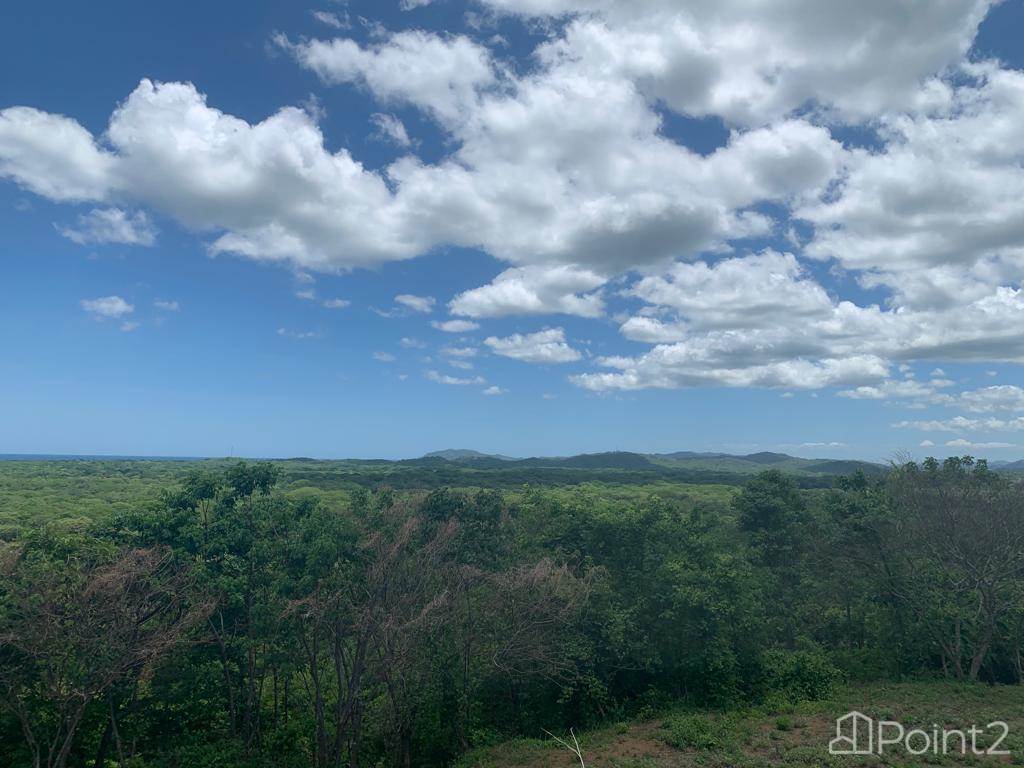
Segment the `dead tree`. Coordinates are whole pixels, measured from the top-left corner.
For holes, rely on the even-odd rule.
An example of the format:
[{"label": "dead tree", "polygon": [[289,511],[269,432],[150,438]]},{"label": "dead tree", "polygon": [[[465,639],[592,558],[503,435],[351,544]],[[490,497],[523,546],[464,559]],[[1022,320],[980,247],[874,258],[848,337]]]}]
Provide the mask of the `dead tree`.
[{"label": "dead tree", "polygon": [[0,599],[4,607],[0,638],[0,705],[10,710],[19,722],[35,768],[64,768],[87,707],[119,684],[137,680],[157,661],[165,655],[210,611],[207,602],[190,599],[192,587],[189,571],[175,564],[168,549],[129,549],[109,559],[79,558],[68,553],[61,561],[24,548],[8,551],[0,582]]},{"label": "dead tree", "polygon": [[314,762],[318,768],[339,768],[347,753],[349,765],[357,765],[360,739],[360,715],[365,688],[371,680],[382,683],[387,692],[397,752],[407,751],[414,686],[412,677],[423,637],[439,624],[447,598],[446,563],[455,529],[454,524],[442,524],[427,531],[423,519],[410,513],[404,505],[396,505],[384,511],[351,560],[340,560],[327,570],[305,596],[291,601],[285,611],[301,646],[305,663],[300,682],[304,685],[312,711],[315,731]]}]

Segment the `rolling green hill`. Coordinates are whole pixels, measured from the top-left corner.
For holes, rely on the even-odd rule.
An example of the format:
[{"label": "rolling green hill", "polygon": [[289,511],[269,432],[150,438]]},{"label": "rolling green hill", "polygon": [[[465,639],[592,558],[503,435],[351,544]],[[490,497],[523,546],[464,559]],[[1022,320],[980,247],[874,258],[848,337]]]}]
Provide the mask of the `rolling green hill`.
[{"label": "rolling green hill", "polygon": [[427,454],[423,459],[440,459],[478,470],[523,468],[546,469],[595,469],[658,472],[669,470],[741,475],[751,475],[769,469],[775,469],[799,476],[810,477],[828,477],[852,473],[858,470],[870,475],[878,475],[887,471],[884,465],[861,461],[800,458],[781,453],[762,452],[745,455],[717,453],[678,452],[661,454],[644,454],[629,452],[607,452],[561,457],[537,457],[514,459],[484,454],[475,451],[462,450],[458,451],[443,451]]}]

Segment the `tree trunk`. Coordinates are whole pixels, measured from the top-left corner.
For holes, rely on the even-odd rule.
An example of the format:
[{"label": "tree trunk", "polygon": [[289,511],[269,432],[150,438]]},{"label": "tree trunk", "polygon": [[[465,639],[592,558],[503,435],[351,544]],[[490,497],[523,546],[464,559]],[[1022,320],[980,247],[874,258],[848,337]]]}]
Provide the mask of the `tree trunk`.
[{"label": "tree trunk", "polygon": [[112,736],[112,720],[108,717],[93,763],[93,768],[103,768],[109,748]]},{"label": "tree trunk", "polygon": [[109,709],[110,721],[112,728],[112,732],[118,756],[118,763],[119,767],[124,765],[125,759],[124,751],[116,717],[116,713],[112,699],[109,699]]},{"label": "tree trunk", "polygon": [[217,642],[224,682],[226,690],[229,720],[229,727],[231,736],[235,736],[237,732],[237,724],[238,720],[237,709],[234,693],[234,686],[231,678],[227,650],[224,638],[223,614],[218,610],[218,616],[220,624],[220,631],[218,631],[211,617],[209,624]]},{"label": "tree trunk", "polygon": [[972,659],[969,671],[969,680],[976,683],[981,668],[991,643],[992,637],[989,633],[981,642]]},{"label": "tree trunk", "polygon": [[66,728],[66,734],[59,750],[50,763],[51,768],[66,768],[67,759],[74,741],[74,737],[88,702],[88,698],[81,702],[76,711],[69,716]]},{"label": "tree trunk", "polygon": [[358,699],[357,699],[352,718],[351,736],[349,744],[349,768],[358,768],[362,733],[361,728],[362,706]]}]

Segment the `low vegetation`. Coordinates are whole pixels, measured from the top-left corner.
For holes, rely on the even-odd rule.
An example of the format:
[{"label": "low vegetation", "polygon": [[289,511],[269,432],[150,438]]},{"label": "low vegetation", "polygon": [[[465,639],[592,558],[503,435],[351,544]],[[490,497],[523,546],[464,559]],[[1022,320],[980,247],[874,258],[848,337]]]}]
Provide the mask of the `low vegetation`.
[{"label": "low vegetation", "polygon": [[[586,765],[602,768],[761,768],[768,765],[783,768],[843,768],[849,766],[896,765],[906,767],[1024,764],[1024,691],[1021,687],[929,682],[842,685],[826,698],[796,703],[780,702],[730,710],[678,709],[630,722],[621,722],[577,735]],[[894,746],[887,761],[878,756],[830,755],[827,745],[835,735],[836,719],[853,710],[862,711],[877,720],[886,719],[905,724],[908,729],[934,727],[965,728],[974,723],[1006,722],[1009,730],[998,749],[1010,752],[1010,756],[972,754],[969,743],[964,754],[958,739],[951,739],[949,753],[914,755]],[[456,764],[460,768],[574,768],[580,761],[561,745],[549,738],[518,740],[470,752]],[[977,743],[981,751],[993,745],[992,739],[979,736]]]}]

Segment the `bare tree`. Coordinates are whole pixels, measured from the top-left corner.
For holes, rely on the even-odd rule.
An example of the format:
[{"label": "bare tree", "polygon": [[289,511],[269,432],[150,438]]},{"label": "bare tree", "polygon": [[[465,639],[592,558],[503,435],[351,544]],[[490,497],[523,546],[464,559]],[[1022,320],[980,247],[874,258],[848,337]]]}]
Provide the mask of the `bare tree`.
[{"label": "bare tree", "polygon": [[416,515],[403,523],[395,539],[389,542],[378,541],[375,547],[380,554],[376,559],[380,566],[373,568],[369,582],[372,591],[378,595],[367,617],[374,628],[379,672],[387,692],[395,766],[411,765],[413,725],[421,702],[421,691],[435,671],[431,662],[430,645],[448,626],[455,574],[453,550],[459,525],[452,519],[432,526]]},{"label": "bare tree", "polygon": [[190,600],[192,582],[187,570],[175,564],[168,549],[133,549],[122,551],[109,560],[79,560],[71,553],[60,562],[23,548],[6,553],[0,587],[4,609],[0,639],[0,705],[10,710],[18,719],[35,768],[65,768],[78,729],[88,706],[119,683],[139,678],[209,612],[207,602]]},{"label": "bare tree", "polygon": [[514,567],[491,577],[497,614],[497,623],[491,655],[493,667],[510,677],[523,678],[539,676],[557,679],[575,670],[573,661],[566,651],[566,641],[577,615],[586,601],[590,586],[589,578],[577,578],[567,566],[556,566],[551,560],[545,559],[533,565]]},{"label": "bare tree", "polygon": [[306,660],[302,679],[312,708],[316,734],[314,760],[318,768],[340,767],[347,753],[350,766],[357,766],[361,733],[359,720],[365,686],[373,679],[385,686],[391,715],[397,763],[407,763],[416,686],[416,665],[421,662],[422,641],[441,626],[448,597],[449,556],[457,525],[447,522],[427,530],[424,521],[400,503],[384,511],[352,562],[338,561],[304,597],[291,601],[285,613],[294,626]]}]

